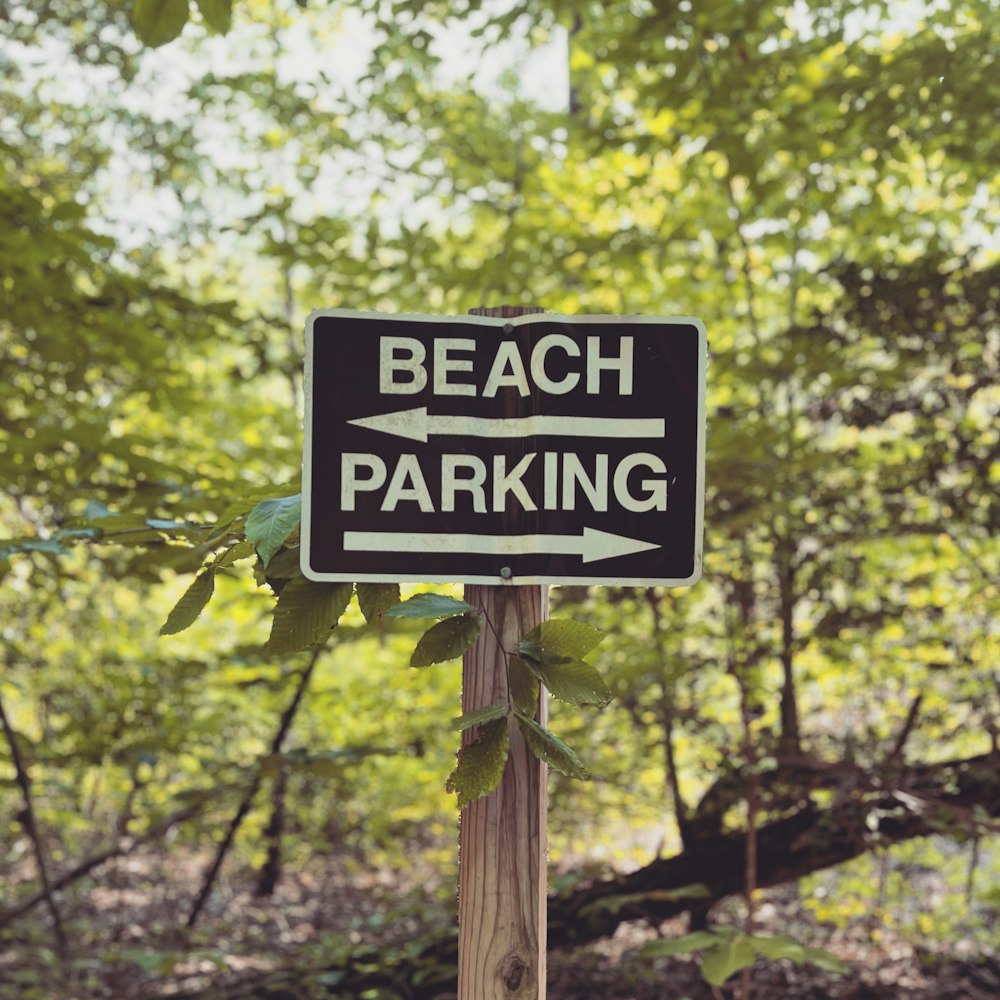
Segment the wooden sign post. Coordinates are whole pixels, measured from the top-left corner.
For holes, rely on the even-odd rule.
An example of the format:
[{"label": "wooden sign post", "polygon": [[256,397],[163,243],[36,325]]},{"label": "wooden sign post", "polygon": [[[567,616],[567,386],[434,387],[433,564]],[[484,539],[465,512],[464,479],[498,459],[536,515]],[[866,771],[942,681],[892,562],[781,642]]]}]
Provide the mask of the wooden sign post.
[{"label": "wooden sign post", "polygon": [[[547,615],[546,585],[687,586],[700,576],[704,485],[705,329],[692,317],[531,315],[542,309],[505,306],[464,316],[389,315],[337,309],[315,311],[307,321],[306,408],[300,563],[304,577],[319,582],[464,582],[467,602],[484,616],[479,638],[463,660],[463,713],[508,703],[509,654]],[[509,718],[509,754],[499,787],[465,807],[460,820],[459,1000],[537,1000],[545,997],[546,879],[546,767],[529,751],[515,718]],[[537,721],[546,723],[543,688]],[[476,738],[475,726],[462,735],[466,745]]]},{"label": "wooden sign post", "polygon": [[[458,1000],[542,1000],[545,996],[546,943],[547,767],[530,753],[518,726],[510,719],[510,754],[500,786],[490,795],[467,805],[460,819]],[[462,713],[507,700],[506,650],[513,649],[519,640],[547,616],[547,588],[542,586],[502,587],[467,585],[464,599],[476,608],[482,607],[485,621],[478,641],[463,657]],[[544,688],[540,696],[539,722],[545,726],[547,713]]]},{"label": "wooden sign post", "polygon": [[[510,753],[501,784],[495,792],[468,805],[460,819],[458,1000],[544,1000],[546,993],[547,796],[546,791],[547,767],[530,752],[514,719],[509,720]],[[488,705],[507,702],[507,652],[547,617],[547,586],[500,586],[466,585],[465,602],[482,609],[485,620],[478,642],[463,656],[462,714]],[[473,314],[506,318],[543,311],[537,308],[504,307],[473,310]],[[545,689],[540,692],[538,721],[544,726],[548,719]]]}]

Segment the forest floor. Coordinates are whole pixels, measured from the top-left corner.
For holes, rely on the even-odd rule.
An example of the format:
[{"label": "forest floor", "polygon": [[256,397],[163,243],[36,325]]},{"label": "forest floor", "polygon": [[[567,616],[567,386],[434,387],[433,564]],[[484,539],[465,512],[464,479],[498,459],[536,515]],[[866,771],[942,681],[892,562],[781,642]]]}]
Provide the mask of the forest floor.
[{"label": "forest floor", "polygon": [[[240,997],[257,995],[246,988],[281,968],[322,968],[353,948],[397,949],[447,929],[455,891],[423,870],[374,869],[344,858],[317,858],[285,876],[271,898],[255,898],[250,871],[237,871],[222,878],[195,930],[183,928],[206,859],[192,856],[180,863],[175,850],[170,856],[141,852],[109,864],[60,895],[59,904],[67,941],[61,960],[44,904],[8,926],[0,937],[0,1000],[160,1000],[199,989],[204,997],[226,996],[235,982],[244,984]],[[919,946],[861,919],[837,930],[817,923],[802,905],[794,886],[763,893],[757,908],[757,933],[790,933],[807,945],[823,947],[849,965],[847,974],[834,974],[809,965],[759,961],[753,969],[753,1000],[999,1000],[1000,959],[968,956],[963,958]],[[672,937],[686,932],[686,917],[656,927],[623,924],[613,937],[580,948],[556,950],[549,954],[548,1000],[718,1000],[738,995],[738,987],[714,993],[701,977],[696,958],[650,959],[641,955],[642,945],[656,937]],[[4,879],[4,906],[31,892],[16,876]],[[724,905],[716,917],[724,922],[728,915]]]}]

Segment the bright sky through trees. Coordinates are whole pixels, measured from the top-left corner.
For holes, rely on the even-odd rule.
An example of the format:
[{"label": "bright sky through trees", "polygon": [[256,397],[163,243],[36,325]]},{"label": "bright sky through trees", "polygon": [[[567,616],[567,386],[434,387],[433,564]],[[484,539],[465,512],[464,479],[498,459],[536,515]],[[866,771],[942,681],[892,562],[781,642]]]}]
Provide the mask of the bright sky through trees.
[{"label": "bright sky through trees", "polygon": [[[315,102],[316,109],[334,111],[345,93],[352,100],[381,37],[370,17],[356,8],[346,8],[332,21],[326,12],[305,12],[277,28],[267,17],[252,23],[238,17],[227,36],[213,37],[190,25],[181,42],[142,53],[138,76],[125,88],[112,66],[82,66],[70,77],[59,71],[70,56],[66,41],[51,37],[32,53],[13,43],[6,50],[23,70],[23,86],[58,102],[81,106],[96,98],[111,112],[117,104],[123,113],[147,116],[153,132],[141,153],[108,120],[99,130],[113,154],[94,182],[94,196],[101,201],[102,212],[92,220],[96,229],[112,234],[124,248],[134,248],[173,235],[186,211],[183,192],[157,182],[150,164],[156,153],[156,127],[169,130],[191,113],[190,87],[205,73],[222,81],[267,65],[277,86],[293,88]],[[565,111],[569,89],[565,31],[555,30],[543,45],[533,45],[521,30],[483,52],[482,41],[471,37],[476,25],[459,21],[433,29],[430,50],[440,61],[436,78],[442,87],[460,86],[501,101],[514,94],[545,110]],[[369,171],[334,147],[315,151],[325,174],[339,177],[305,186],[296,180],[289,158],[295,152],[273,149],[268,159],[264,189],[294,194],[300,217],[339,212],[346,205],[370,198],[382,183],[385,166],[369,118],[362,112],[344,125],[356,140],[370,139],[364,154],[375,158]],[[257,143],[272,147],[276,139],[263,115],[251,112],[224,123],[210,117],[193,128],[197,148],[220,174],[253,169]],[[260,207],[260,191],[240,197],[220,184],[210,198],[211,226],[221,231]],[[405,180],[397,178],[397,191],[383,190],[386,200],[380,214],[384,222],[422,212],[412,202]],[[61,140],[57,130],[49,138],[55,148]],[[344,168],[350,168],[350,182],[343,183]],[[396,168],[406,152],[396,151]]]}]

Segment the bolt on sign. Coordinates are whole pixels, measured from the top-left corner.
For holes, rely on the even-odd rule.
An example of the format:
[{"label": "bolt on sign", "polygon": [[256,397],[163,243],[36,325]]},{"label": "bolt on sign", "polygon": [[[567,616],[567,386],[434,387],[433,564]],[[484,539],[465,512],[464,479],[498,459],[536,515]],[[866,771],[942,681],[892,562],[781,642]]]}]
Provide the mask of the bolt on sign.
[{"label": "bolt on sign", "polygon": [[703,523],[706,336],[702,322],[685,317],[527,315],[511,319],[480,316],[393,315],[334,309],[312,312],[307,323],[305,444],[303,478],[302,569],[307,578],[320,581],[397,581],[519,584],[690,585],[700,577]]}]

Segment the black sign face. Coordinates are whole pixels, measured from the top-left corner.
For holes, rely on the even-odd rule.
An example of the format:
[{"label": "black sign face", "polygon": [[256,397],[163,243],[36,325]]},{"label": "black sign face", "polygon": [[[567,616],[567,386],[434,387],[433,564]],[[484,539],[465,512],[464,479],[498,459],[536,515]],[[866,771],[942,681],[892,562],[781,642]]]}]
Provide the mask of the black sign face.
[{"label": "black sign face", "polygon": [[309,579],[324,581],[399,581],[507,584],[575,583],[684,586],[700,577],[703,522],[706,337],[702,323],[690,318],[528,315],[516,318],[415,316],[324,310],[310,314],[307,329],[305,453],[303,475],[302,570]]}]

